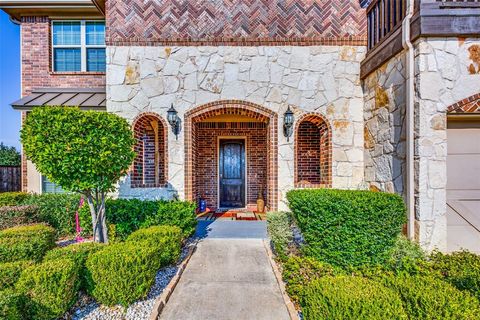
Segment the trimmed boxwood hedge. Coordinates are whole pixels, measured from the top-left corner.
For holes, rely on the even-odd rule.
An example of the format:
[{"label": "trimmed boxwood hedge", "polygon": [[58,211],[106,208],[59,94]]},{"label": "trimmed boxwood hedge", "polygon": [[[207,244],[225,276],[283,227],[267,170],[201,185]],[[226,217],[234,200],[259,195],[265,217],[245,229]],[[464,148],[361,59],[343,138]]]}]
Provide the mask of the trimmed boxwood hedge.
[{"label": "trimmed boxwood hedge", "polygon": [[396,292],[375,281],[360,277],[344,276],[327,276],[313,281],[306,285],[301,293],[300,304],[302,307],[303,315],[306,320],[328,320],[332,319],[339,320],[347,320],[360,319],[379,320],[408,319],[408,318],[402,306],[402,301]]},{"label": "trimmed boxwood hedge", "polygon": [[[160,264],[165,265],[173,263],[179,259],[181,249],[182,235],[180,228],[172,226],[154,226],[149,228],[140,229],[131,234],[126,241],[130,243],[135,243],[141,246],[147,245],[158,250],[158,259],[160,259]],[[147,241],[147,244],[143,243]]]},{"label": "trimmed boxwood hedge", "polygon": [[480,301],[480,256],[466,251],[449,254],[444,254],[437,252],[431,255],[430,259],[431,265],[431,269],[438,272],[443,276],[445,280],[461,290],[466,290],[477,297]]},{"label": "trimmed boxwood hedge", "polygon": [[157,256],[158,251],[154,248],[146,246],[139,246],[134,243],[117,243],[109,246],[91,255],[87,260],[86,266],[91,275],[91,281],[88,286],[89,294],[95,298],[99,303],[110,306],[119,304],[126,307],[135,301],[146,296],[154,281],[156,273],[160,266],[159,260]]},{"label": "trimmed boxwood hedge", "polygon": [[21,260],[27,260],[40,261],[48,250],[52,249],[55,245],[55,231],[52,227],[41,224],[35,224],[37,225],[20,226],[7,229],[0,231],[0,263],[5,262],[11,262]]},{"label": "trimmed boxwood hedge", "polygon": [[104,248],[106,245],[99,243],[87,242],[85,243],[73,244],[62,248],[58,248],[48,251],[44,258],[44,261],[56,260],[61,259],[68,259],[72,260],[79,269],[80,289],[81,289],[86,291],[90,276],[90,274],[85,265],[88,256]]},{"label": "trimmed boxwood hedge", "polygon": [[22,312],[23,311],[22,304],[23,299],[21,294],[12,289],[6,289],[0,291],[0,319],[9,320],[15,320],[24,319]]},{"label": "trimmed boxwood hedge", "polygon": [[337,269],[326,263],[318,261],[316,259],[309,257],[290,256],[285,261],[283,265],[282,275],[283,279],[286,284],[286,289],[289,295],[293,300],[298,302],[300,296],[305,286],[314,280],[327,275],[337,275],[343,272],[337,268]]},{"label": "trimmed boxwood hedge", "polygon": [[410,319],[435,320],[441,319],[444,320],[469,320],[478,319],[480,312],[480,308],[479,301],[467,291],[461,291],[440,278],[433,276],[424,276],[418,275],[410,276],[402,273],[402,275],[386,277],[382,281],[387,286],[398,292],[403,302],[404,308]]},{"label": "trimmed boxwood hedge", "polygon": [[331,264],[344,267],[385,263],[388,258],[388,254],[402,230],[402,226],[406,222],[405,207],[402,199],[399,195],[378,192],[349,190],[317,189],[311,190],[292,190],[287,193],[289,206],[306,241],[305,253]]},{"label": "trimmed boxwood hedge", "polygon": [[86,263],[87,268],[91,276],[88,288],[89,293],[100,303],[110,306],[120,304],[126,306],[141,298],[145,297],[154,282],[156,274],[160,267],[172,262],[180,255],[180,229],[173,227],[154,227],[144,230],[140,230],[133,234],[126,242],[109,245],[103,249],[89,256]]},{"label": "trimmed boxwood hedge", "polygon": [[18,280],[21,274],[25,269],[33,264],[31,261],[21,260],[22,261],[9,262],[0,264],[0,290],[4,290],[9,288],[13,288],[15,284]]},{"label": "trimmed boxwood hedge", "polygon": [[55,319],[63,315],[75,302],[78,294],[79,282],[78,276],[79,268],[72,259],[57,259],[44,262],[41,264],[27,268],[21,275],[15,287],[18,293],[21,293],[25,298],[25,307],[24,312],[27,319]]}]

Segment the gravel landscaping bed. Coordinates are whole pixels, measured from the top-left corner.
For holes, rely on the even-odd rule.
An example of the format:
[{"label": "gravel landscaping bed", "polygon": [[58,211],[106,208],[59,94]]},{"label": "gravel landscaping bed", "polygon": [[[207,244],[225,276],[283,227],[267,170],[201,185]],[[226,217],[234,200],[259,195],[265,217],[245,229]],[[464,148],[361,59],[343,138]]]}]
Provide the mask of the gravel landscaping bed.
[{"label": "gravel landscaping bed", "polygon": [[158,271],[156,277],[155,282],[150,291],[145,299],[135,302],[126,309],[121,306],[109,307],[102,306],[98,304],[91,298],[83,294],[75,306],[63,319],[82,320],[136,320],[149,319],[151,313],[156,300],[160,295],[176,273],[180,264],[186,257],[190,248],[195,243],[190,239],[182,249],[181,257],[176,265],[163,268]]}]

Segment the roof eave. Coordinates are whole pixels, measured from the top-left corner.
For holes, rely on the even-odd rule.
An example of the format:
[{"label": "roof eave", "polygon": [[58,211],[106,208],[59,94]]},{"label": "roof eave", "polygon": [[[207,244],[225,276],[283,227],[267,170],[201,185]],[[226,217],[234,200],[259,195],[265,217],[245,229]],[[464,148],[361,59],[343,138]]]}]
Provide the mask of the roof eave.
[{"label": "roof eave", "polygon": [[0,0],[0,9],[7,13],[11,17],[16,20],[20,20],[22,16],[80,16],[84,15],[104,17],[104,10],[91,0],[52,0],[48,1],[42,0],[16,1],[6,0]]}]

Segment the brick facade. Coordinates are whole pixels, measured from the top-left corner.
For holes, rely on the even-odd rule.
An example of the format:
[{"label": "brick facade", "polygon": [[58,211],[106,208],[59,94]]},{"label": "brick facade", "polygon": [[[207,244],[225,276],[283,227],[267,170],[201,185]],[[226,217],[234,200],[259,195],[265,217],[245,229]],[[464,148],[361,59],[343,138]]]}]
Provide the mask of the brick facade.
[{"label": "brick facade", "polygon": [[21,44],[22,48],[21,53],[22,64],[21,68],[22,80],[22,96],[29,94],[35,88],[53,87],[72,88],[80,87],[84,88],[101,87],[105,87],[105,74],[88,72],[64,73],[53,72],[52,66],[51,33],[50,27],[51,23],[49,17],[22,17],[21,24]]},{"label": "brick facade", "polygon": [[[51,22],[48,17],[38,16],[26,16],[21,18],[21,80],[22,96],[30,94],[33,89],[51,87],[72,88],[83,87],[81,88],[104,87],[106,84],[105,73],[87,72],[65,73],[53,72],[52,65],[51,32]],[[27,171],[27,159],[22,154],[22,190],[26,191],[28,186]],[[25,113],[22,113],[22,122],[25,117]]]},{"label": "brick facade", "polygon": [[295,187],[331,187],[332,181],[331,166],[332,160],[331,135],[331,131],[327,121],[321,115],[313,114],[308,114],[303,116],[298,120],[296,125],[295,146]]},{"label": "brick facade", "polygon": [[205,1],[182,0],[178,1],[130,0],[106,1],[107,19],[107,44],[116,46],[137,45],[250,45],[366,45],[366,18],[365,11],[357,0],[331,1],[291,1],[275,0],[269,1],[255,0],[246,2],[242,0],[224,1],[219,0]]},{"label": "brick facade", "polygon": [[133,188],[146,187],[163,187],[167,180],[167,168],[168,164],[167,153],[167,126],[165,120],[155,113],[147,112],[139,115],[134,121],[132,127],[136,141],[134,148],[136,155],[131,172],[131,185]]},{"label": "brick facade", "polygon": [[[212,171],[214,175],[212,181],[212,172],[202,171],[215,166],[218,162],[216,157],[217,151],[216,143],[211,141],[220,135],[231,136],[247,136],[246,150],[247,154],[247,183],[251,189],[247,194],[247,203],[253,204],[256,200],[259,191],[262,187],[265,196],[266,204],[269,210],[276,210],[278,205],[278,150],[277,139],[278,135],[277,120],[277,114],[270,110],[250,102],[235,100],[220,100],[200,106],[189,111],[185,115],[185,199],[197,201],[199,196],[205,196],[210,205],[217,206],[217,194],[215,190],[217,186],[216,178],[217,170]],[[202,122],[207,119],[218,115],[233,115],[251,118],[255,122],[236,122],[229,124],[230,129],[220,128],[221,124]],[[212,130],[207,130],[207,126],[217,126]],[[256,136],[257,133],[263,133],[261,137]],[[204,161],[214,162],[209,164]],[[205,158],[200,160],[200,156]]]}]

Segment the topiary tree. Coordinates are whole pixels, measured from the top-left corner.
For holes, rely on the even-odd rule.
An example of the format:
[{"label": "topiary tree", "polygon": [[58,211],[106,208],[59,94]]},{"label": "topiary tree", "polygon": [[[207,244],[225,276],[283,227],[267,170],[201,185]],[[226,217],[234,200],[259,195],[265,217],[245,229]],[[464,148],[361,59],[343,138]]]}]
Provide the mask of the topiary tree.
[{"label": "topiary tree", "polygon": [[21,158],[20,154],[15,148],[14,146],[10,147],[0,142],[0,166],[20,166],[21,162]]},{"label": "topiary tree", "polygon": [[86,198],[91,212],[94,240],[98,242],[108,242],[105,214],[105,195],[114,190],[116,182],[126,173],[134,158],[133,146],[135,141],[127,121],[117,115],[105,112],[91,111],[81,111],[77,108],[71,107],[42,107],[36,108],[28,114],[21,131],[21,139],[26,157],[35,164],[37,169],[51,181],[58,184],[65,190],[82,194]]}]

